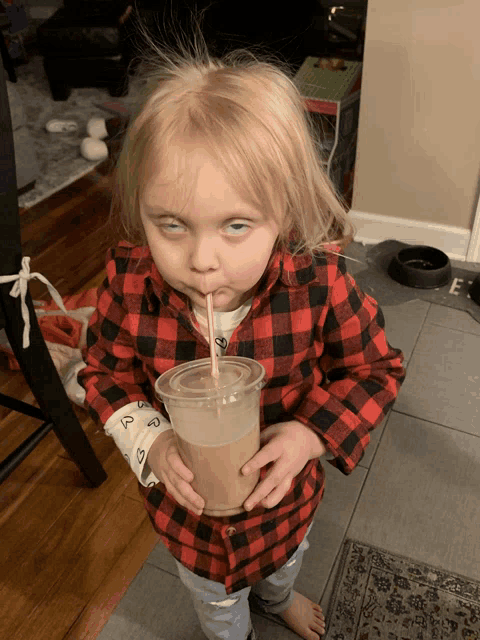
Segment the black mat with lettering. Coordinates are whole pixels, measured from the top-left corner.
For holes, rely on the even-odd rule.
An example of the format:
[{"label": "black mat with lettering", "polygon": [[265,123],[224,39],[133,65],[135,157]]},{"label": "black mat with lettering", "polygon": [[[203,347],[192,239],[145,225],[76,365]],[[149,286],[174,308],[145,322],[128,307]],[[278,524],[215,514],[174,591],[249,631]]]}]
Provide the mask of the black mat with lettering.
[{"label": "black mat with lettering", "polygon": [[[480,271],[476,272],[467,268],[478,266],[471,263],[465,263],[465,268],[458,266],[458,261],[452,262],[452,276],[448,284],[438,289],[423,289],[405,286],[392,279],[388,274],[388,267],[394,255],[401,249],[411,245],[395,240],[387,240],[375,245],[364,246],[356,242],[352,243],[345,251],[348,270],[363,291],[377,300],[380,305],[393,306],[417,299],[465,311],[480,324],[480,306],[469,297],[468,290],[471,284]],[[348,259],[349,257],[359,260],[361,264]]]}]

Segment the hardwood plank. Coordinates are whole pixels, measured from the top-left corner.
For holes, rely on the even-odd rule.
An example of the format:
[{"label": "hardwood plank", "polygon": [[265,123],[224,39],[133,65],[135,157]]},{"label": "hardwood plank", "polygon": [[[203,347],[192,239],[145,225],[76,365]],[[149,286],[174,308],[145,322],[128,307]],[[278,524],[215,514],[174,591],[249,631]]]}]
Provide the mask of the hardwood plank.
[{"label": "hardwood plank", "polygon": [[[3,484],[0,493],[0,538],[5,545],[5,541],[2,538],[1,527],[13,517],[14,513],[22,509],[23,502],[28,506],[28,498],[42,482],[46,481],[45,477],[51,472],[51,468],[55,461],[61,446],[54,433],[50,432],[28,457],[16,469]],[[3,438],[3,421],[1,430]]]},{"label": "hardwood plank", "polygon": [[82,612],[92,596],[102,584],[104,577],[108,575],[131,542],[142,524],[148,517],[143,507],[138,502],[122,497],[98,524],[84,542],[79,552],[72,556],[70,565],[57,576],[56,581],[46,593],[41,601],[17,628],[15,633],[11,636],[12,640],[24,640],[29,637],[38,640],[50,640],[54,637],[65,637]]},{"label": "hardwood plank", "polygon": [[102,269],[99,273],[95,275],[80,288],[81,292],[89,289],[98,288],[103,282],[106,276],[106,269]]},{"label": "hardwood plank", "polygon": [[158,537],[152,527],[149,519],[145,518],[131,542],[126,548],[104,581],[91,598],[89,603],[63,640],[95,640],[122,598],[144,562],[158,542]]},{"label": "hardwood plank", "polygon": [[[12,474],[2,486],[0,493],[0,527],[12,514],[27,499],[38,484],[42,482],[58,456],[71,461],[69,455],[62,446],[52,430],[44,439]],[[11,451],[41,424],[38,420],[12,412],[1,424],[2,445],[0,452],[1,459]],[[85,410],[74,405],[74,409],[97,456],[102,463],[116,448],[113,440],[106,435],[103,430],[96,426]],[[13,443],[5,451],[3,439],[8,445],[9,435],[14,438]],[[14,434],[9,434],[11,427]]]},{"label": "hardwood plank", "polygon": [[[0,356],[0,391],[4,394],[20,400],[27,401],[27,397],[32,397],[31,391],[27,387],[23,374],[20,370],[12,370],[9,368],[7,355],[1,351]],[[0,421],[7,417],[11,413],[11,409],[1,406],[0,409]]]},{"label": "hardwood plank", "polygon": [[[97,275],[100,270],[104,268],[107,249],[115,243],[114,239],[103,220],[96,224],[73,226],[74,234],[71,230],[56,238],[52,236],[48,246],[41,251],[35,253],[31,252],[31,271],[38,271],[51,282],[61,295],[73,295],[87,282]],[[50,299],[50,295],[46,286],[38,281],[30,281],[30,291],[32,298],[37,300]],[[99,218],[101,213],[103,204],[92,198],[89,202],[91,206],[91,214]],[[72,246],[72,235],[74,235],[74,246]]]},{"label": "hardwood plank", "polygon": [[20,566],[25,557],[26,550],[38,548],[39,543],[51,526],[60,516],[86,485],[84,477],[70,461],[63,460],[61,465],[53,465],[49,471],[22,502],[21,506],[11,513],[0,528],[0,538],[2,542],[2,550],[0,554],[0,573],[3,577],[2,589],[5,585],[5,566]]},{"label": "hardwood plank", "polygon": [[[12,410],[5,417],[2,422],[2,438],[0,442],[0,458],[4,458],[11,452],[43,423],[39,420]],[[34,406],[38,406],[31,391],[29,389],[27,394],[22,394],[22,400],[28,404]],[[22,386],[25,387],[25,381]]]},{"label": "hardwood plank", "polygon": [[[109,511],[113,509],[122,496],[123,490],[136,478],[125,476],[122,456],[116,448],[105,464],[108,478],[96,491],[84,487],[51,524],[49,528],[35,545],[31,543],[28,555],[21,558],[13,555],[8,557],[1,567],[6,576],[2,590],[2,604],[5,608],[2,617],[2,633],[13,634],[17,625],[17,620],[26,605],[32,609],[41,603],[45,594],[58,579],[58,576],[68,570],[73,558],[78,554],[85,541],[100,522],[109,516]],[[61,465],[73,464],[61,461]]]},{"label": "hardwood plank", "polygon": [[[143,497],[140,495],[138,487],[138,481],[135,476],[135,482],[131,483],[126,489],[124,495],[132,499],[141,502],[143,505]],[[130,469],[128,465],[127,466],[127,468]],[[125,463],[127,465],[126,460]]]}]

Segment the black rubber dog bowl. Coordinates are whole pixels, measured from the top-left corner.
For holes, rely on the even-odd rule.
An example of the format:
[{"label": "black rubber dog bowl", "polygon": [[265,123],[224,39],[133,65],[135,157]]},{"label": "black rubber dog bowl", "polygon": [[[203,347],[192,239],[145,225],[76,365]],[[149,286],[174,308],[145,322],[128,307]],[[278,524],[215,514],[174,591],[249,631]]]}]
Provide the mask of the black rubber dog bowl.
[{"label": "black rubber dog bowl", "polygon": [[402,249],[394,256],[390,263],[388,270],[388,275],[393,279],[403,285],[411,287],[426,289],[442,287],[451,281],[451,266],[450,261],[447,255],[441,251],[435,248],[427,246],[411,246]]}]

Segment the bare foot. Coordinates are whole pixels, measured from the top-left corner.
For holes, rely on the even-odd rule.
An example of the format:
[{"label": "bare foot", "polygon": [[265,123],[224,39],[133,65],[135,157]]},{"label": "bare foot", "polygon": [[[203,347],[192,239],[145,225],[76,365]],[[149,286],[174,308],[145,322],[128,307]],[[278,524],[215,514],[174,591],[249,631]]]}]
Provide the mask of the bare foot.
[{"label": "bare foot", "polygon": [[294,591],[294,599],[291,606],[286,610],[279,614],[289,627],[299,635],[306,640],[317,640],[325,633],[325,621],[321,607],[299,593]]}]

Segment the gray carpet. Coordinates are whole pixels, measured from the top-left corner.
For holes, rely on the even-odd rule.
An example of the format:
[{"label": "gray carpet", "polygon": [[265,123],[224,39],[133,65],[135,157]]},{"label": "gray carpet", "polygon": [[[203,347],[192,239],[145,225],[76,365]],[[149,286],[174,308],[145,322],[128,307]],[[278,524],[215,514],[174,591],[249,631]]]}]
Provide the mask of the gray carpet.
[{"label": "gray carpet", "polygon": [[[52,98],[43,65],[43,58],[39,55],[33,55],[27,63],[16,67],[17,79],[16,87],[21,95],[30,134],[34,143],[40,170],[34,189],[19,196],[19,206],[26,208],[30,207],[75,181],[94,169],[100,163],[86,160],[80,155],[80,144],[82,139],[87,137],[86,126],[91,117],[107,118],[113,114],[98,106],[106,102],[118,102],[128,107],[133,104],[135,91],[130,88],[129,95],[123,98],[112,98],[106,88],[73,88],[68,100],[55,102]],[[46,123],[53,119],[73,120],[79,124],[78,132],[70,133],[48,133],[45,128]],[[131,80],[131,87],[136,85],[134,76]]]},{"label": "gray carpet", "polygon": [[347,539],[344,545],[334,589],[326,619],[326,640],[378,640],[404,640],[472,640],[480,638],[480,583],[368,545],[364,543]]}]

